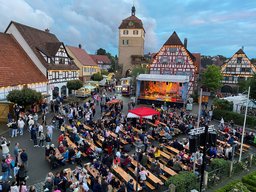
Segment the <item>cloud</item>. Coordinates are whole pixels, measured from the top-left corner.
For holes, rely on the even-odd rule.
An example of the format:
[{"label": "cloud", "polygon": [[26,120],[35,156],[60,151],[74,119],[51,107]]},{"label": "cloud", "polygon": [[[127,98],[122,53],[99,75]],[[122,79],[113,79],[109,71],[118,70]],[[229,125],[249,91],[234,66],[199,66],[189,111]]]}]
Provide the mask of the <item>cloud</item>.
[{"label": "cloud", "polygon": [[10,0],[6,1],[4,0],[0,0],[0,27],[1,31],[4,31],[7,27],[10,21],[13,20],[19,22],[36,27],[41,28],[39,29],[44,29],[48,28],[53,25],[54,21],[55,20],[48,15],[48,14],[43,11],[39,9],[36,9],[30,6],[26,1],[22,0]]},{"label": "cloud", "polygon": [[[249,57],[255,57],[256,27],[256,0],[246,0],[241,7],[241,0],[224,1],[220,0],[209,1],[207,0],[186,0],[182,1],[178,0],[161,0],[161,4],[157,1],[139,0],[135,0],[136,14],[143,22],[146,31],[145,42],[145,53],[158,51],[171,34],[176,31],[182,41],[186,36],[189,41],[188,45],[190,52],[201,52],[202,54],[211,55],[222,54],[226,56],[230,56],[242,46],[245,46],[245,51]],[[122,20],[130,15],[131,7],[133,2],[129,0],[50,0],[0,0],[0,30],[4,31],[11,20],[13,20],[42,29],[49,28],[60,40],[67,44],[76,46],[80,43],[88,52],[93,53],[99,48],[103,48],[116,55],[118,51],[118,28]]]}]

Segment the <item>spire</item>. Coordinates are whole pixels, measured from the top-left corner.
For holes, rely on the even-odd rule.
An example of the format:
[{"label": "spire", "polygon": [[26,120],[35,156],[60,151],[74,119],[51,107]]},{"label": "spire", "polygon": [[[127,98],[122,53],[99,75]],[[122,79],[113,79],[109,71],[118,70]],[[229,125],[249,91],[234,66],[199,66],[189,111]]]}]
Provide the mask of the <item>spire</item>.
[{"label": "spire", "polygon": [[134,5],[133,4],[131,11],[131,15],[134,16],[135,16],[135,14],[136,10]]}]

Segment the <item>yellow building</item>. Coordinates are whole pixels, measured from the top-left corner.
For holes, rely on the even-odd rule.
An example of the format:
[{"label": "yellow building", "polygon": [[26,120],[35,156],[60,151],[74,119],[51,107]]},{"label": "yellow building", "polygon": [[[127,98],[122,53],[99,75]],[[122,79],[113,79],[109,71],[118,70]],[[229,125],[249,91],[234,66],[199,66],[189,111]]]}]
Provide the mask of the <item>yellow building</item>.
[{"label": "yellow building", "polygon": [[83,50],[80,44],[79,47],[67,46],[66,46],[68,53],[74,60],[73,60],[77,67],[78,65],[79,69],[79,79],[80,79],[84,82],[90,80],[91,76],[96,73],[100,72],[100,68],[98,65],[90,56],[84,49]]}]

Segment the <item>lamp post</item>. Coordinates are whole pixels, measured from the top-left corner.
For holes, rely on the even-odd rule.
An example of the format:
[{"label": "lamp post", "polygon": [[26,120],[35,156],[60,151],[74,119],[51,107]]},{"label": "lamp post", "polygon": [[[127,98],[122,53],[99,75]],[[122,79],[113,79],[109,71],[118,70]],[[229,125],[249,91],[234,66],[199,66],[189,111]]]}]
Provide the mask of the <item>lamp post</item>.
[{"label": "lamp post", "polygon": [[199,128],[200,120],[201,112],[202,98],[202,89],[201,87],[200,92],[199,103],[198,114],[197,127],[198,128]]},{"label": "lamp post", "polygon": [[248,94],[247,99],[245,112],[244,119],[242,134],[241,143],[240,149],[239,162],[241,162],[242,155],[242,151],[243,147],[244,137],[246,122],[248,107],[249,102],[250,90],[250,85],[248,89]]},{"label": "lamp post", "polygon": [[143,143],[139,140],[140,141],[136,141],[134,144],[137,158],[136,160],[137,162],[137,167],[136,182],[136,192],[138,192],[138,187],[139,173],[139,154],[144,146]]}]

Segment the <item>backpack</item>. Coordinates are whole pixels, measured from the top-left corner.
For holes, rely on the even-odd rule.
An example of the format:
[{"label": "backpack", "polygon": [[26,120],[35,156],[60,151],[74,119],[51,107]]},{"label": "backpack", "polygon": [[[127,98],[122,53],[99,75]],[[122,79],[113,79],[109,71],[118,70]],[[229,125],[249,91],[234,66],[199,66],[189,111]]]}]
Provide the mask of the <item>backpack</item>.
[{"label": "backpack", "polygon": [[47,133],[45,140],[47,142],[51,142],[51,139]]}]

